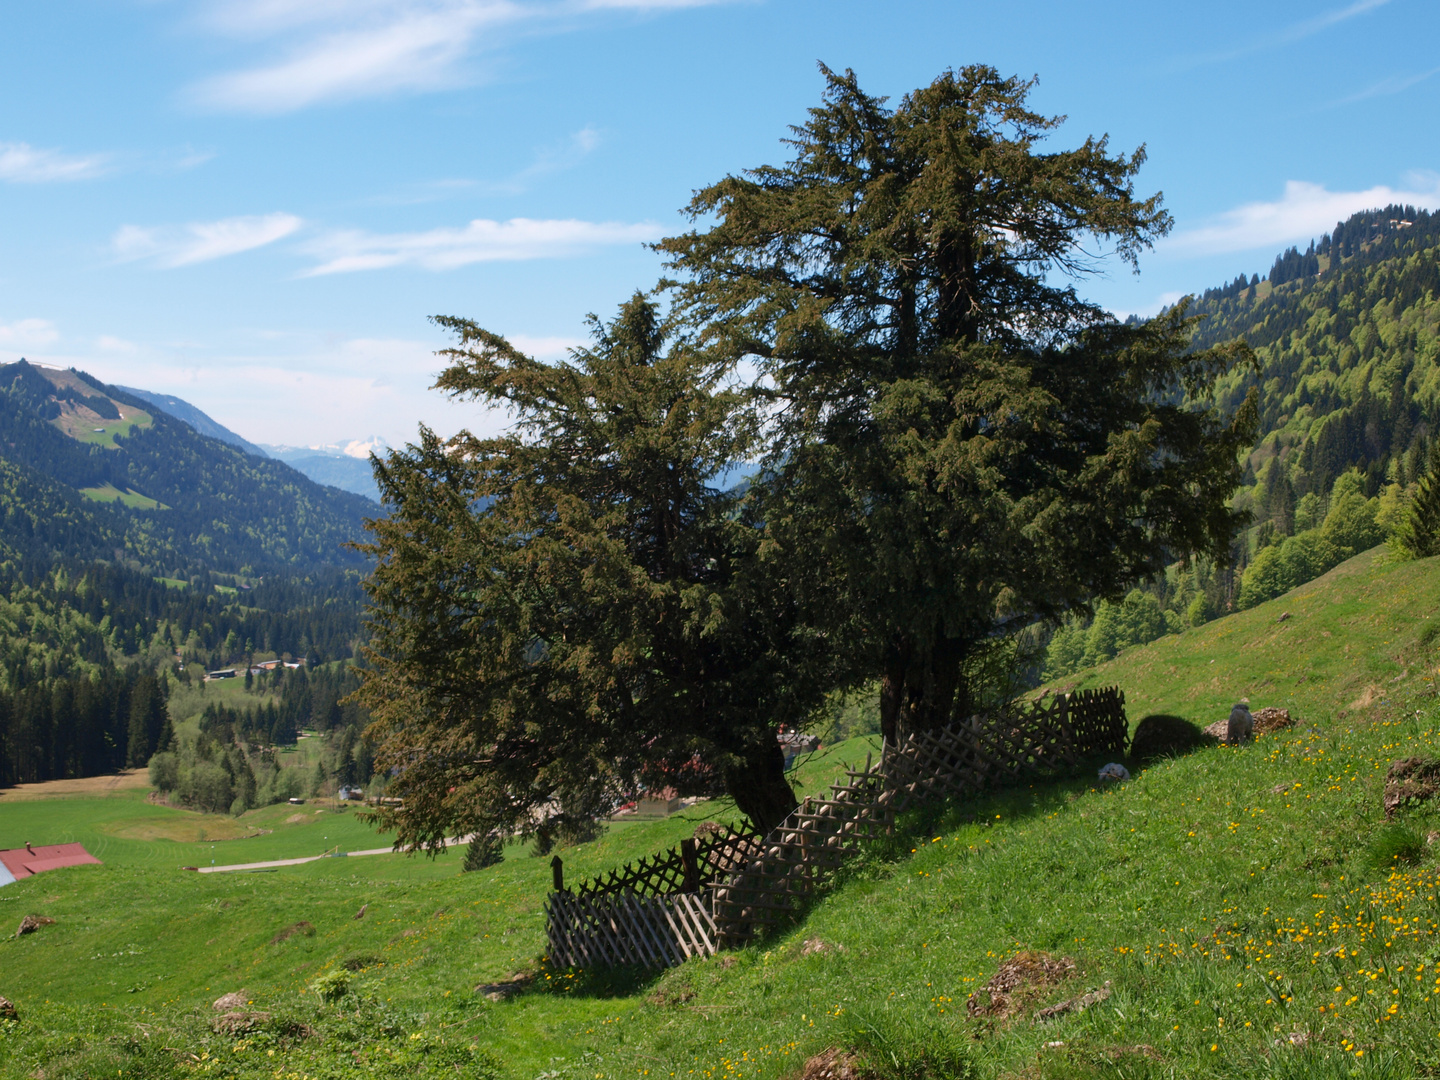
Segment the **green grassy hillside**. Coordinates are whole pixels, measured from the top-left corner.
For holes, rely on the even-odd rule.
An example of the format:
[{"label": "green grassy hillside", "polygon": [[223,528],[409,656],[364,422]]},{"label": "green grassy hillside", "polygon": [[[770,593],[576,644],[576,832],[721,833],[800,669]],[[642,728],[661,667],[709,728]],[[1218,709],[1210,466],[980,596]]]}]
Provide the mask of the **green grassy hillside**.
[{"label": "green grassy hillside", "polygon": [[[515,850],[499,867],[460,875],[457,854],[434,862],[393,856],[326,860],[264,874],[201,875],[174,870],[197,844],[130,835],[179,813],[125,796],[67,808],[0,801],[0,839],[94,838],[107,865],[49,873],[0,890],[0,925],[33,911],[58,920],[30,936],[0,942],[0,993],[20,1004],[21,1023],[0,1026],[0,1076],[495,1076],[519,1080],[636,1077],[795,1077],[805,1059],[832,1046],[864,1049],[880,1077],[1409,1077],[1440,1071],[1440,868],[1423,835],[1440,827],[1440,806],[1401,810],[1398,837],[1384,824],[1380,794],[1389,761],[1413,753],[1440,757],[1440,709],[1430,689],[1436,636],[1424,632],[1440,591],[1436,562],[1393,565],[1371,552],[1274,603],[1132,651],[1077,682],[1119,681],[1130,695],[1132,717],[1163,708],[1206,720],[1239,697],[1295,707],[1302,724],[1240,748],[1216,747],[1134,769],[1131,783],[1101,789],[1087,776],[1012,790],[907,818],[895,840],[857,862],[791,931],[743,950],[659,974],[557,972],[540,963],[549,862]],[[614,826],[602,840],[564,852],[570,879],[668,845],[726,808],[711,804],[661,822]],[[245,817],[274,831],[214,845],[240,855],[308,849],[356,825],[347,814],[297,815],[282,806]],[[1036,950],[1075,962],[1067,978],[1019,990],[1010,1016],[982,989],[1005,959]],[[210,1001],[240,987],[269,1018],[242,1038],[212,1031]],[[864,754],[853,742],[805,766],[809,787]],[[475,989],[523,970],[535,977],[519,995],[494,1002]],[[1108,988],[1109,997],[1046,1022],[1033,1019],[1038,1008]],[[315,931],[273,940],[302,919]]]},{"label": "green grassy hillside", "polygon": [[1225,718],[1234,702],[1248,697],[1252,709],[1268,705],[1291,708],[1306,717],[1398,716],[1417,695],[1432,695],[1440,656],[1434,647],[1440,630],[1440,568],[1433,559],[1395,564],[1381,547],[1345,562],[1322,577],[1262,605],[1122,653],[1112,661],[1057,681],[1054,689],[1120,685],[1125,691],[1132,720],[1151,712],[1175,713],[1205,724]]}]

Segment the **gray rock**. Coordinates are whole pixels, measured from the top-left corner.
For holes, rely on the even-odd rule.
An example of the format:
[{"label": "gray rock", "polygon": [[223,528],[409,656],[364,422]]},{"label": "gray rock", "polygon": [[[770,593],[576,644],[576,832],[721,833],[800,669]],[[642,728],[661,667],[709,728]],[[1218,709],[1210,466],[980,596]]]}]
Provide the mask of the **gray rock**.
[{"label": "gray rock", "polygon": [[1246,704],[1242,702],[1237,704],[1233,707],[1228,721],[1225,742],[1233,745],[1252,739],[1254,732],[1254,720]]}]

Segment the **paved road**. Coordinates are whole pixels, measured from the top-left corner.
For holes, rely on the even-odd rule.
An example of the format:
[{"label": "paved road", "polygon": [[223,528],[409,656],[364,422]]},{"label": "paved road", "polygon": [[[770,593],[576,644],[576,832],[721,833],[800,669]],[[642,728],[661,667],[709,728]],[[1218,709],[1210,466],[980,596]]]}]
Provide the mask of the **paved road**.
[{"label": "paved road", "polygon": [[[203,866],[198,868],[200,873],[239,872],[271,869],[288,866],[298,865],[336,856],[323,854],[314,856],[238,864]],[[354,857],[393,854],[393,847],[381,848],[338,853],[339,857]],[[471,838],[467,836],[452,838],[446,841],[447,847],[468,843]]]}]

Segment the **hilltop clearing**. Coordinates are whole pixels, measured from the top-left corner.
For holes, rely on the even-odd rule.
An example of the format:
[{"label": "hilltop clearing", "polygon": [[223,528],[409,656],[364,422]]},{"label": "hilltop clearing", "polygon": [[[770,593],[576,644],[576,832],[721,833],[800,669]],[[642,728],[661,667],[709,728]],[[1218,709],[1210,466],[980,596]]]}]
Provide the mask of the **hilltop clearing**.
[{"label": "hilltop clearing", "polygon": [[[1440,588],[1435,561],[1395,565],[1370,552],[1276,602],[1130,652],[1079,682],[1120,681],[1131,697],[1131,719],[1163,706],[1204,720],[1215,703],[1291,704],[1302,723],[1238,748],[1216,747],[1133,769],[1133,782],[1102,789],[1088,776],[1006,791],[903,821],[901,834],[848,869],[793,930],[745,949],[661,973],[551,971],[540,963],[549,863],[512,848],[501,865],[460,875],[458,857],[329,859],[261,875],[191,875],[173,869],[201,845],[116,836],[121,817],[179,813],[122,798],[77,802],[57,835],[24,836],[39,843],[82,838],[107,865],[44,874],[0,891],[0,912],[49,914],[57,923],[0,945],[0,993],[20,1004],[22,1022],[5,1030],[0,1075],[258,1076],[382,1076],[452,1072],[519,1079],[642,1076],[796,1078],[805,1060],[830,1048],[869,1053],[877,1077],[1407,1077],[1440,1065],[1440,914],[1435,911],[1438,866],[1425,834],[1440,827],[1440,807],[1420,803],[1385,824],[1380,795],[1391,759],[1440,755],[1440,713],[1426,681],[1437,639],[1422,630]],[[601,840],[562,851],[570,881],[674,844],[704,820],[727,820],[724,805],[708,804],[661,821],[613,826]],[[235,818],[275,831],[220,844],[229,862],[320,851],[352,817],[281,806]],[[211,1000],[242,987],[259,1019],[247,1034],[215,1032]],[[809,791],[865,755],[858,740],[813,758],[801,771]],[[65,806],[59,800],[9,806],[0,798],[0,835]],[[1367,705],[1356,696],[1409,667],[1411,673]],[[1316,673],[1297,686],[1276,679],[1283,668]],[[116,816],[80,825],[100,805]],[[1263,635],[1295,624],[1271,645]]]}]

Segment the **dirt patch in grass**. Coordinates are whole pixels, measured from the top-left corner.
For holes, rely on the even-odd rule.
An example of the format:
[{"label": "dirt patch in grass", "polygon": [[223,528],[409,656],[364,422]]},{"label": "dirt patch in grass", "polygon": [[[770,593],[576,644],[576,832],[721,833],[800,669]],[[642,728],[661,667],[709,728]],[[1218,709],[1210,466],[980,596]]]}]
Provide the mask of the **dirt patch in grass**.
[{"label": "dirt patch in grass", "polygon": [[1111,993],[1110,983],[1108,981],[1098,989],[1040,1010],[1035,1015],[1036,1021],[1047,1021],[1074,1011],[1083,1011],[1090,1006],[1108,999]]},{"label": "dirt patch in grass", "polygon": [[1254,732],[1256,736],[1271,734],[1278,731],[1293,727],[1295,722],[1287,709],[1272,706],[1259,709],[1252,714],[1254,722]]},{"label": "dirt patch in grass", "polygon": [[856,1054],[852,1052],[834,1048],[829,1048],[807,1060],[797,1080],[869,1080],[871,1074],[864,1070]]},{"label": "dirt patch in grass", "polygon": [[280,931],[271,939],[270,944],[274,945],[282,943],[292,937],[297,936],[313,937],[316,931],[313,925],[307,921],[302,920],[287,927]]},{"label": "dirt patch in grass", "polygon": [[56,798],[90,798],[121,794],[149,787],[148,771],[144,769],[130,769],[112,775],[73,779],[66,779],[18,785],[0,789],[0,801],[9,802]]},{"label": "dirt patch in grass", "polygon": [[29,914],[23,918],[16,932],[15,937],[28,935],[33,933],[44,926],[55,924],[56,920],[48,916]]},{"label": "dirt patch in grass", "polygon": [[1409,806],[1414,806],[1432,799],[1440,792],[1440,761],[1418,757],[1408,757],[1392,762],[1386,775],[1383,799],[1383,807],[1386,818],[1391,818],[1398,809]]},{"label": "dirt patch in grass", "polygon": [[995,974],[987,983],[967,999],[966,1008],[969,1016],[1004,1020],[1027,1010],[1029,1005],[1047,990],[1061,983],[1076,972],[1075,962],[1067,957],[1056,958],[1045,952],[1026,951],[1017,954],[1002,962]]}]

